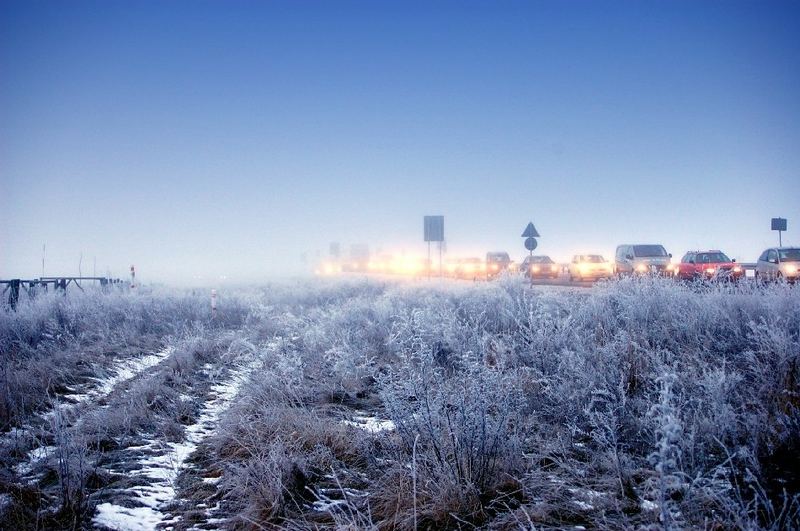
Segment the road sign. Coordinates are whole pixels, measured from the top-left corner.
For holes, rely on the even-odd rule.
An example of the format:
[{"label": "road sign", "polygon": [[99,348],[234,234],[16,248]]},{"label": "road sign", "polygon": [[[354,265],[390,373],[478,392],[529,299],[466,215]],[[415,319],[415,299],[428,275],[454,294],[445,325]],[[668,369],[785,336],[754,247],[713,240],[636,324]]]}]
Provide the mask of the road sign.
[{"label": "road sign", "polygon": [[529,223],[526,228],[522,234],[522,237],[529,238],[541,237],[540,236],[540,235],[534,226],[532,222],[529,222]]},{"label": "road sign", "polygon": [[784,218],[771,218],[771,229],[779,232],[779,246],[782,246],[782,231],[787,231],[787,220]]},{"label": "road sign", "polygon": [[527,237],[524,243],[526,249],[530,251],[531,251],[535,250],[538,244],[537,245],[537,240],[533,237]]},{"label": "road sign", "polygon": [[424,216],[424,242],[439,242],[444,241],[444,216],[438,215],[431,216]]},{"label": "road sign", "polygon": [[783,218],[771,218],[771,229],[779,231],[787,231],[787,220]]}]

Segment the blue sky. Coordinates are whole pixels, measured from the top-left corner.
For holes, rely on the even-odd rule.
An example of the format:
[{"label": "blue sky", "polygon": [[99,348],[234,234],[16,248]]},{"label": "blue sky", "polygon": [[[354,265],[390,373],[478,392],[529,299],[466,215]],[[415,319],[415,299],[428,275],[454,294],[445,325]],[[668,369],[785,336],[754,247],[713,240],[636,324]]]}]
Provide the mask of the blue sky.
[{"label": "blue sky", "polygon": [[610,255],[617,243],[659,242],[677,256],[691,248],[720,248],[747,262],[776,240],[768,219],[779,215],[790,219],[784,242],[799,244],[800,206],[800,3],[785,2],[14,2],[0,2],[0,277],[39,276],[43,243],[47,244],[47,274],[76,273],[81,254],[85,274],[96,258],[98,271],[122,275],[133,262],[144,279],[178,281],[188,277],[253,279],[302,270],[301,254],[325,253],[328,242],[368,243],[375,249],[423,254],[422,216],[444,214],[450,255],[506,250],[519,259],[525,254],[520,233],[532,219],[542,235],[539,249],[558,258],[592,250]]}]

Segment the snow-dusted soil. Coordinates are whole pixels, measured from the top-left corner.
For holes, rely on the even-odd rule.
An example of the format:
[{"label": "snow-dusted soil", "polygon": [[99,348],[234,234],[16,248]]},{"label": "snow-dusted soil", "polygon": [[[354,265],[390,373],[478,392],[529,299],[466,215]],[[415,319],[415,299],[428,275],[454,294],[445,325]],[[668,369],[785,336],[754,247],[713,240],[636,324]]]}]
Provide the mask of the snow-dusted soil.
[{"label": "snow-dusted soil", "polygon": [[29,476],[37,463],[54,455],[57,448],[43,443],[43,434],[53,422],[78,422],[83,409],[89,409],[105,399],[116,389],[127,384],[164,360],[173,352],[173,347],[167,347],[159,351],[121,361],[113,365],[107,377],[91,379],[89,385],[81,389],[70,389],[71,392],[53,398],[53,408],[42,413],[29,424],[12,430],[0,439],[0,445],[9,448],[33,447],[26,452],[26,457],[14,466],[15,473],[26,481],[32,481],[37,478]]},{"label": "snow-dusted soil", "polygon": [[240,360],[237,365],[229,369],[220,370],[210,363],[203,367],[203,375],[211,382],[203,396],[185,396],[184,400],[192,400],[203,404],[196,421],[185,428],[185,438],[179,442],[163,442],[151,436],[143,445],[129,447],[124,451],[129,456],[120,458],[125,470],[111,470],[111,472],[135,478],[141,483],[113,493],[113,501],[98,504],[93,522],[98,527],[123,531],[149,530],[158,528],[171,529],[181,520],[181,514],[172,511],[180,505],[176,503],[176,483],[179,475],[186,467],[187,460],[207,437],[213,434],[217,426],[221,413],[227,409],[237,395],[241,386],[259,363],[257,359]]},{"label": "snow-dusted soil", "polygon": [[97,401],[108,396],[119,385],[131,380],[143,372],[159,363],[167,357],[174,351],[173,347],[169,346],[158,352],[149,354],[141,357],[123,361],[115,365],[111,371],[112,375],[106,378],[96,380],[97,386],[80,393],[68,394],[63,397],[63,402],[71,402],[73,407],[85,403],[93,401]]}]

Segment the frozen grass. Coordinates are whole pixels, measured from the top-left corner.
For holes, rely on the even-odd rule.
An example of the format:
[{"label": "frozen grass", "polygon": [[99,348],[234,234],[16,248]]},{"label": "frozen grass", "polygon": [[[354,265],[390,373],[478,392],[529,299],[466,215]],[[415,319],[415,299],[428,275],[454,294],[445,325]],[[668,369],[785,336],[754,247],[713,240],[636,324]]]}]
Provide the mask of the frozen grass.
[{"label": "frozen grass", "polygon": [[[799,528],[800,354],[800,290],[786,285],[689,286],[658,279],[634,279],[600,284],[590,291],[531,290],[519,279],[505,278],[490,284],[313,281],[228,294],[229,314],[215,323],[209,321],[205,296],[170,291],[130,300],[120,293],[109,300],[37,301],[20,315],[4,315],[0,324],[0,343],[11,350],[15,374],[39,382],[23,369],[54,355],[62,388],[44,387],[62,396],[86,394],[101,371],[107,377],[136,353],[106,360],[101,353],[126,344],[174,344],[175,352],[131,381],[119,381],[95,409],[88,407],[41,444],[58,450],[41,460],[65,486],[61,495],[40,484],[41,494],[0,476],[5,516],[34,499],[67,497],[89,510],[71,513],[99,525],[116,510],[117,519],[150,528],[169,510],[174,525],[245,528],[508,529],[559,528]],[[9,425],[47,408],[24,394],[42,385],[5,385]],[[232,359],[246,353],[257,365],[246,381],[221,389]],[[169,478],[141,476],[146,481],[126,486],[113,471],[163,469],[164,460],[179,461]],[[173,490],[133,511],[135,496],[167,485]],[[49,523],[66,521],[55,505]],[[135,446],[148,446],[149,455],[136,455]]]},{"label": "frozen grass", "polygon": [[[514,278],[489,285],[368,285],[361,292],[345,285],[349,297],[324,297],[280,315],[281,345],[265,353],[268,383],[254,382],[244,390],[242,405],[224,414],[215,454],[224,471],[217,494],[234,522],[297,527],[455,528],[472,525],[492,527],[750,527],[781,528],[799,525],[797,462],[800,302],[797,290],[787,286],[685,286],[655,278],[601,284],[589,292],[531,291]],[[367,410],[392,422],[393,430],[345,430],[329,421],[342,418],[348,427]],[[348,489],[366,494],[347,497]]]}]

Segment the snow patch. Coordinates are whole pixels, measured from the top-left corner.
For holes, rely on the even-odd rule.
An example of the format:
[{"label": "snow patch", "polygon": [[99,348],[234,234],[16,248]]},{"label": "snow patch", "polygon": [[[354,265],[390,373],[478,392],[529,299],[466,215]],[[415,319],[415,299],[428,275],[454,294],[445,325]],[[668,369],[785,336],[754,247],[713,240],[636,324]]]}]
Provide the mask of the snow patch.
[{"label": "snow patch", "polygon": [[25,476],[31,473],[35,464],[47,458],[51,455],[54,455],[58,448],[54,446],[40,446],[28,452],[26,460],[19,463],[13,468],[18,476]]},{"label": "snow patch", "polygon": [[130,508],[108,503],[102,503],[96,507],[96,512],[93,522],[95,526],[100,526],[120,531],[149,531],[154,529],[161,521],[161,514],[149,507],[144,507]]},{"label": "snow patch", "polygon": [[654,511],[658,510],[658,504],[654,502],[649,500],[643,499],[640,504],[640,507],[642,511]]},{"label": "snow patch", "polygon": [[369,416],[365,415],[363,416],[357,416],[353,417],[353,420],[343,420],[342,422],[345,424],[356,427],[371,433],[379,433],[385,431],[390,431],[395,429],[395,424],[393,421],[386,419],[380,419],[374,416]]}]

